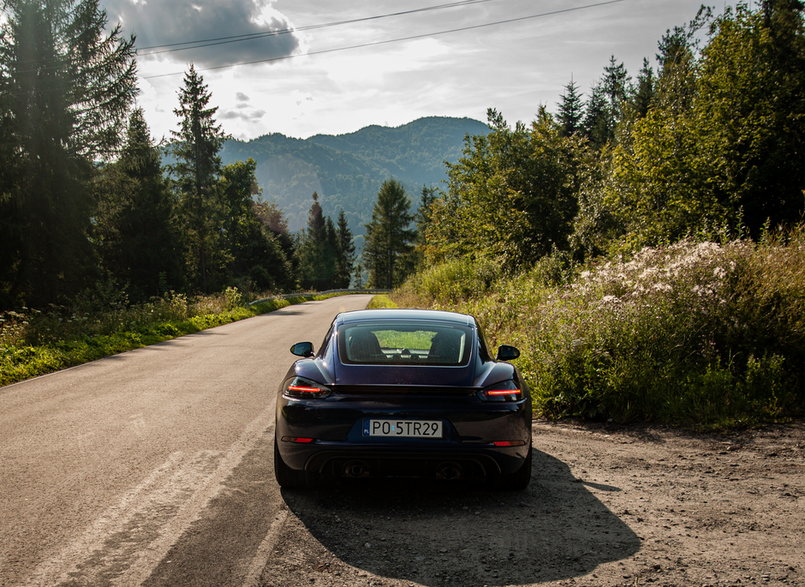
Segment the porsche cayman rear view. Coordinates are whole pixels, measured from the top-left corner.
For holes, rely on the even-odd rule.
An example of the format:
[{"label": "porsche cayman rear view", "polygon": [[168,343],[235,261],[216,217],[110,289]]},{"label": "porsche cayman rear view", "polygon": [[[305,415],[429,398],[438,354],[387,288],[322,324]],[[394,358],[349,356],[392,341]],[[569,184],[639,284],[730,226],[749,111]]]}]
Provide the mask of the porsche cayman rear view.
[{"label": "porsche cayman rear view", "polygon": [[531,402],[528,389],[515,367],[506,362],[520,355],[514,347],[502,345],[492,360],[476,322],[472,316],[448,312],[416,310],[365,310],[338,314],[317,353],[310,342],[295,343],[290,352],[302,357],[293,364],[282,383],[277,402],[274,452],[276,481],[285,488],[305,488],[324,478],[422,477],[445,480],[485,480],[505,489],[524,489],[531,476]]}]

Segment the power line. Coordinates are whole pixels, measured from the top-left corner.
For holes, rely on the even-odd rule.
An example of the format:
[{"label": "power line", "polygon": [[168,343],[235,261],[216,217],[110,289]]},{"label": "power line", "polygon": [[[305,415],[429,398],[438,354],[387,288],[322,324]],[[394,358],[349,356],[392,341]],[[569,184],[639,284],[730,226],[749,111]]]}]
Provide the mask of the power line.
[{"label": "power line", "polygon": [[[275,62],[297,58],[351,50],[419,39],[501,25],[572,12],[623,2],[627,0],[608,0],[600,2],[574,7],[561,9],[525,16],[468,26],[384,40],[364,43],[348,46],[312,51],[302,54],[285,56],[238,62],[223,65],[196,69],[201,72],[212,71],[245,65],[250,65]],[[183,71],[143,76],[143,79],[153,79],[181,75],[185,72]]]},{"label": "power line", "polygon": [[[340,21],[255,33],[228,36],[144,47],[135,49],[138,56],[146,56],[225,44],[287,34],[302,31],[319,29],[342,25],[375,20],[448,8],[458,7],[489,2],[494,0],[458,0],[438,5]],[[57,60],[40,62],[35,69],[24,70],[24,73],[31,73],[35,71],[57,71],[62,67],[63,63]],[[235,63],[225,67],[233,67],[241,64]],[[155,76],[150,76],[143,79],[148,79]],[[164,74],[168,75],[179,75],[177,74]],[[154,50],[149,52],[142,51]]]},{"label": "power line", "polygon": [[159,54],[218,45],[252,40],[274,36],[278,36],[298,32],[318,29],[383,19],[431,11],[489,2],[493,0],[463,0],[432,6],[346,20],[261,32],[227,36],[143,47],[138,49],[138,54],[143,56]]}]

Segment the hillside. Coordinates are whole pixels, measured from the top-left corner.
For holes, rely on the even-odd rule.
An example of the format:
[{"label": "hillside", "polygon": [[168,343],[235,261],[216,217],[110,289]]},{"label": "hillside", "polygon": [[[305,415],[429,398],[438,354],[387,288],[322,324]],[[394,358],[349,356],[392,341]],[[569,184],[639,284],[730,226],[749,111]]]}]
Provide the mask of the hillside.
[{"label": "hillside", "polygon": [[372,126],[344,135],[316,135],[304,140],[287,137],[281,134],[266,135],[250,141],[231,140],[226,142],[221,154],[225,164],[251,157],[257,164],[257,179],[266,199],[276,202],[285,214],[291,231],[304,228],[313,191],[319,194],[326,215],[335,217],[342,208],[346,214],[351,228],[356,235],[364,234],[364,226],[371,218],[371,210],[378,190],[384,179],[395,178],[403,183],[416,207],[422,186],[439,186],[446,177],[445,161],[456,161],[461,155],[465,136],[489,133],[488,126],[478,121],[466,118],[429,117],[395,128]]}]

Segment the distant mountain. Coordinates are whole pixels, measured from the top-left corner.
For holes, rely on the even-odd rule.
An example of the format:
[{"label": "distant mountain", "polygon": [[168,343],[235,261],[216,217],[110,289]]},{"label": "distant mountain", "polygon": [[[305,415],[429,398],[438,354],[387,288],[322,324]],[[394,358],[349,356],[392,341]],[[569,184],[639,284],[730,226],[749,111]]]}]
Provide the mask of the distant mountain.
[{"label": "distant mountain", "polygon": [[312,192],[318,192],[325,214],[335,219],[342,208],[355,235],[363,235],[364,225],[369,222],[376,195],[383,181],[392,177],[404,183],[414,208],[418,205],[422,185],[440,187],[446,176],[445,161],[456,162],[461,155],[466,135],[486,135],[490,129],[481,122],[466,118],[427,117],[396,128],[370,126],[353,133],[338,136],[318,135],[302,140],[275,134],[265,135],[250,141],[228,140],[220,153],[225,164],[252,157],[257,165],[256,175],[265,199],[276,202],[285,215],[291,230],[305,228]]}]

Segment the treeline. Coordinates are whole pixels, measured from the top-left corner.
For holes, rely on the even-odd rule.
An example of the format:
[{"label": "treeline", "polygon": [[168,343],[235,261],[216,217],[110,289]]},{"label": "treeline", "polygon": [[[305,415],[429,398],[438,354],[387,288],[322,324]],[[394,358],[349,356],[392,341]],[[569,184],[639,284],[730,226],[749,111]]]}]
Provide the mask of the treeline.
[{"label": "treeline", "polygon": [[718,239],[747,235],[756,239],[766,230],[791,224],[802,218],[805,177],[803,142],[805,135],[805,43],[803,36],[802,3],[797,0],[764,0],[754,12],[743,4],[718,16],[703,8],[690,24],[667,31],[658,44],[656,71],[647,59],[634,80],[614,56],[586,98],[572,80],[566,87],[554,116],[543,107],[534,122],[510,126],[499,112],[489,110],[490,135],[468,138],[462,158],[449,167],[448,188],[423,211],[424,220],[420,251],[427,266],[456,257],[494,257],[513,269],[527,268],[552,251],[563,251],[577,260],[677,241],[685,237]]},{"label": "treeline", "polygon": [[[0,309],[27,306],[42,308],[104,293],[119,301],[139,302],[174,291],[202,294],[221,291],[228,286],[259,292],[307,288],[348,287],[356,251],[343,213],[335,226],[314,199],[309,228],[300,235],[291,235],[280,209],[260,197],[252,159],[223,166],[219,153],[227,136],[218,123],[208,87],[193,66],[186,71],[176,107],[177,127],[168,146],[155,145],[141,110],[136,107],[136,67],[134,38],[125,38],[119,27],[106,32],[106,15],[96,0],[8,0],[3,7],[4,21],[0,27]],[[168,148],[172,164],[162,167],[163,150]]]}]

